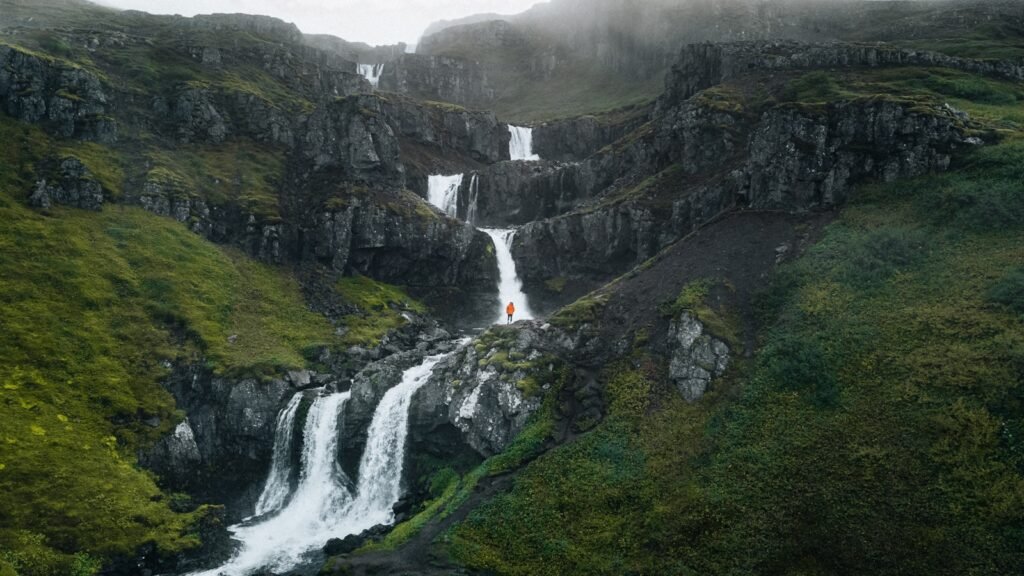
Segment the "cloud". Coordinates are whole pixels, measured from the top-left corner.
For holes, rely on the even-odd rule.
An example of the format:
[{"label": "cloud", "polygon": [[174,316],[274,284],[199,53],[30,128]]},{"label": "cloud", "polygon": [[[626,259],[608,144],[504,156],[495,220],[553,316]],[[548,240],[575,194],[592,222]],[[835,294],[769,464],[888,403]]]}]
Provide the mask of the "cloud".
[{"label": "cloud", "polygon": [[235,12],[270,15],[296,24],[303,32],[332,34],[353,41],[361,41],[373,44],[392,44],[400,41],[415,42],[430,23],[438,20],[458,18],[484,12],[517,13],[528,8],[539,0],[100,0],[105,4],[119,8],[140,10],[160,14],[179,14],[187,16],[217,12]]}]

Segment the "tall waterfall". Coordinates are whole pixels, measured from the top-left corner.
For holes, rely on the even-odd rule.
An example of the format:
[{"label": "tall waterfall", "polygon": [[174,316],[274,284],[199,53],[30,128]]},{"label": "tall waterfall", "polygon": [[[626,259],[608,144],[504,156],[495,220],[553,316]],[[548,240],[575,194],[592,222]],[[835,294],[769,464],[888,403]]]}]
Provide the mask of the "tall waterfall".
[{"label": "tall waterfall", "polygon": [[469,189],[469,202],[467,210],[466,221],[470,224],[475,226],[477,218],[478,208],[479,184],[479,174],[474,173],[471,178]]},{"label": "tall waterfall", "polygon": [[456,217],[458,208],[458,194],[464,178],[463,173],[449,176],[439,175],[428,176],[428,201],[433,205],[437,207],[447,214],[452,217]]},{"label": "tall waterfall", "polygon": [[516,231],[512,229],[481,229],[491,237],[494,243],[500,272],[499,289],[499,297],[501,301],[501,313],[498,318],[497,323],[506,323],[505,306],[510,302],[514,303],[516,309],[515,320],[530,320],[534,317],[529,307],[527,298],[522,289],[522,283],[517,275],[516,265],[511,253],[511,247]]},{"label": "tall waterfall", "polygon": [[[321,394],[310,407],[304,426],[301,466],[298,485],[288,501],[287,469],[278,476],[275,468],[278,463],[279,444],[283,446],[285,433],[281,427],[292,427],[299,402],[294,397],[279,415],[275,444],[274,464],[260,501],[271,502],[272,485],[283,485],[284,496],[272,496],[286,504],[275,514],[251,524],[244,523],[231,527],[234,537],[242,543],[241,549],[227,565],[193,576],[248,576],[258,571],[286,572],[299,565],[332,538],[356,534],[374,526],[394,522],[392,507],[400,496],[410,404],[414,393],[427,382],[434,368],[446,355],[425,358],[421,364],[406,371],[400,383],[385,394],[376,409],[368,431],[367,445],[361,460],[359,480],[354,493],[338,462],[340,415],[352,393]],[[288,448],[281,447],[281,460],[287,466]],[[267,505],[269,514],[275,511]]]},{"label": "tall waterfall", "polygon": [[347,514],[350,525],[345,532],[354,533],[379,524],[391,524],[394,520],[392,507],[401,495],[401,481],[404,461],[410,403],[415,392],[427,382],[434,368],[445,356],[428,357],[423,363],[406,371],[400,384],[387,392],[378,406],[368,432],[368,442],[360,463],[357,495]]},{"label": "tall waterfall", "polygon": [[290,488],[291,452],[295,417],[304,394],[296,393],[278,415],[270,474],[267,480],[263,491],[255,507],[255,516],[260,516],[279,510],[284,504],[290,494]]},{"label": "tall waterfall", "polygon": [[519,127],[509,125],[509,129],[511,133],[510,150],[511,160],[537,161],[541,158],[533,152],[533,129],[526,127]]},{"label": "tall waterfall", "polygon": [[379,81],[384,69],[384,64],[358,64],[358,70],[361,75],[365,77],[374,88],[379,87]]}]

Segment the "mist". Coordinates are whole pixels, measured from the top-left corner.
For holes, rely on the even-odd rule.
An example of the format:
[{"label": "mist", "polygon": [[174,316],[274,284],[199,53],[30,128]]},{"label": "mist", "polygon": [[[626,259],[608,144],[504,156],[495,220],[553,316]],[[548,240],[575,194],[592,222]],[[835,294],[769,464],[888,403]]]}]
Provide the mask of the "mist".
[{"label": "mist", "polygon": [[133,9],[158,14],[179,14],[185,16],[214,13],[243,13],[269,15],[296,24],[304,33],[335,35],[346,40],[378,45],[394,44],[400,42],[415,43],[430,24],[435,21],[456,19],[482,12],[509,14],[521,12],[536,4],[536,0],[261,0],[99,0],[101,4],[122,9]]}]

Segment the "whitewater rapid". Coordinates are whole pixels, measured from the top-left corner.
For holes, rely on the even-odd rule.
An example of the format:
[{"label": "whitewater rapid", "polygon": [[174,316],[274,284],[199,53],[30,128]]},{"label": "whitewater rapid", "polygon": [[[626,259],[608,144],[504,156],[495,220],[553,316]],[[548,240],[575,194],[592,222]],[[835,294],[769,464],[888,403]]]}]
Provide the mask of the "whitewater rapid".
[{"label": "whitewater rapid", "polygon": [[400,384],[387,391],[375,410],[359,470],[359,480],[354,489],[339,465],[339,442],[342,412],[352,392],[334,393],[319,390],[308,411],[304,425],[302,453],[298,484],[289,495],[288,470],[281,471],[278,464],[291,461],[290,433],[281,429],[295,426],[294,418],[302,399],[293,398],[279,414],[272,468],[260,500],[264,513],[230,528],[233,536],[242,545],[235,556],[223,567],[197,573],[192,576],[247,576],[259,571],[288,571],[314,558],[327,540],[360,533],[376,525],[394,523],[393,506],[401,494],[401,484],[408,426],[408,413],[413,395],[429,378],[434,368],[446,355],[429,357],[404,373]]}]

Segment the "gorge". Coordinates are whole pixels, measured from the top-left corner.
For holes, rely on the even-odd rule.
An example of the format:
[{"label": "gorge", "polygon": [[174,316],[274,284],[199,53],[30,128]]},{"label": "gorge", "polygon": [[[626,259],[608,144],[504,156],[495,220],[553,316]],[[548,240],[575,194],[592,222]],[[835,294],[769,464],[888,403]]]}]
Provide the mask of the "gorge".
[{"label": "gorge", "polygon": [[635,575],[1021,574],[1024,563],[1024,329],[1024,6],[1011,0],[650,0],[552,0],[515,15],[484,14],[435,23],[415,45],[374,46],[305,31],[280,19],[249,14],[155,15],[74,0],[0,0],[0,375],[0,576]]}]

